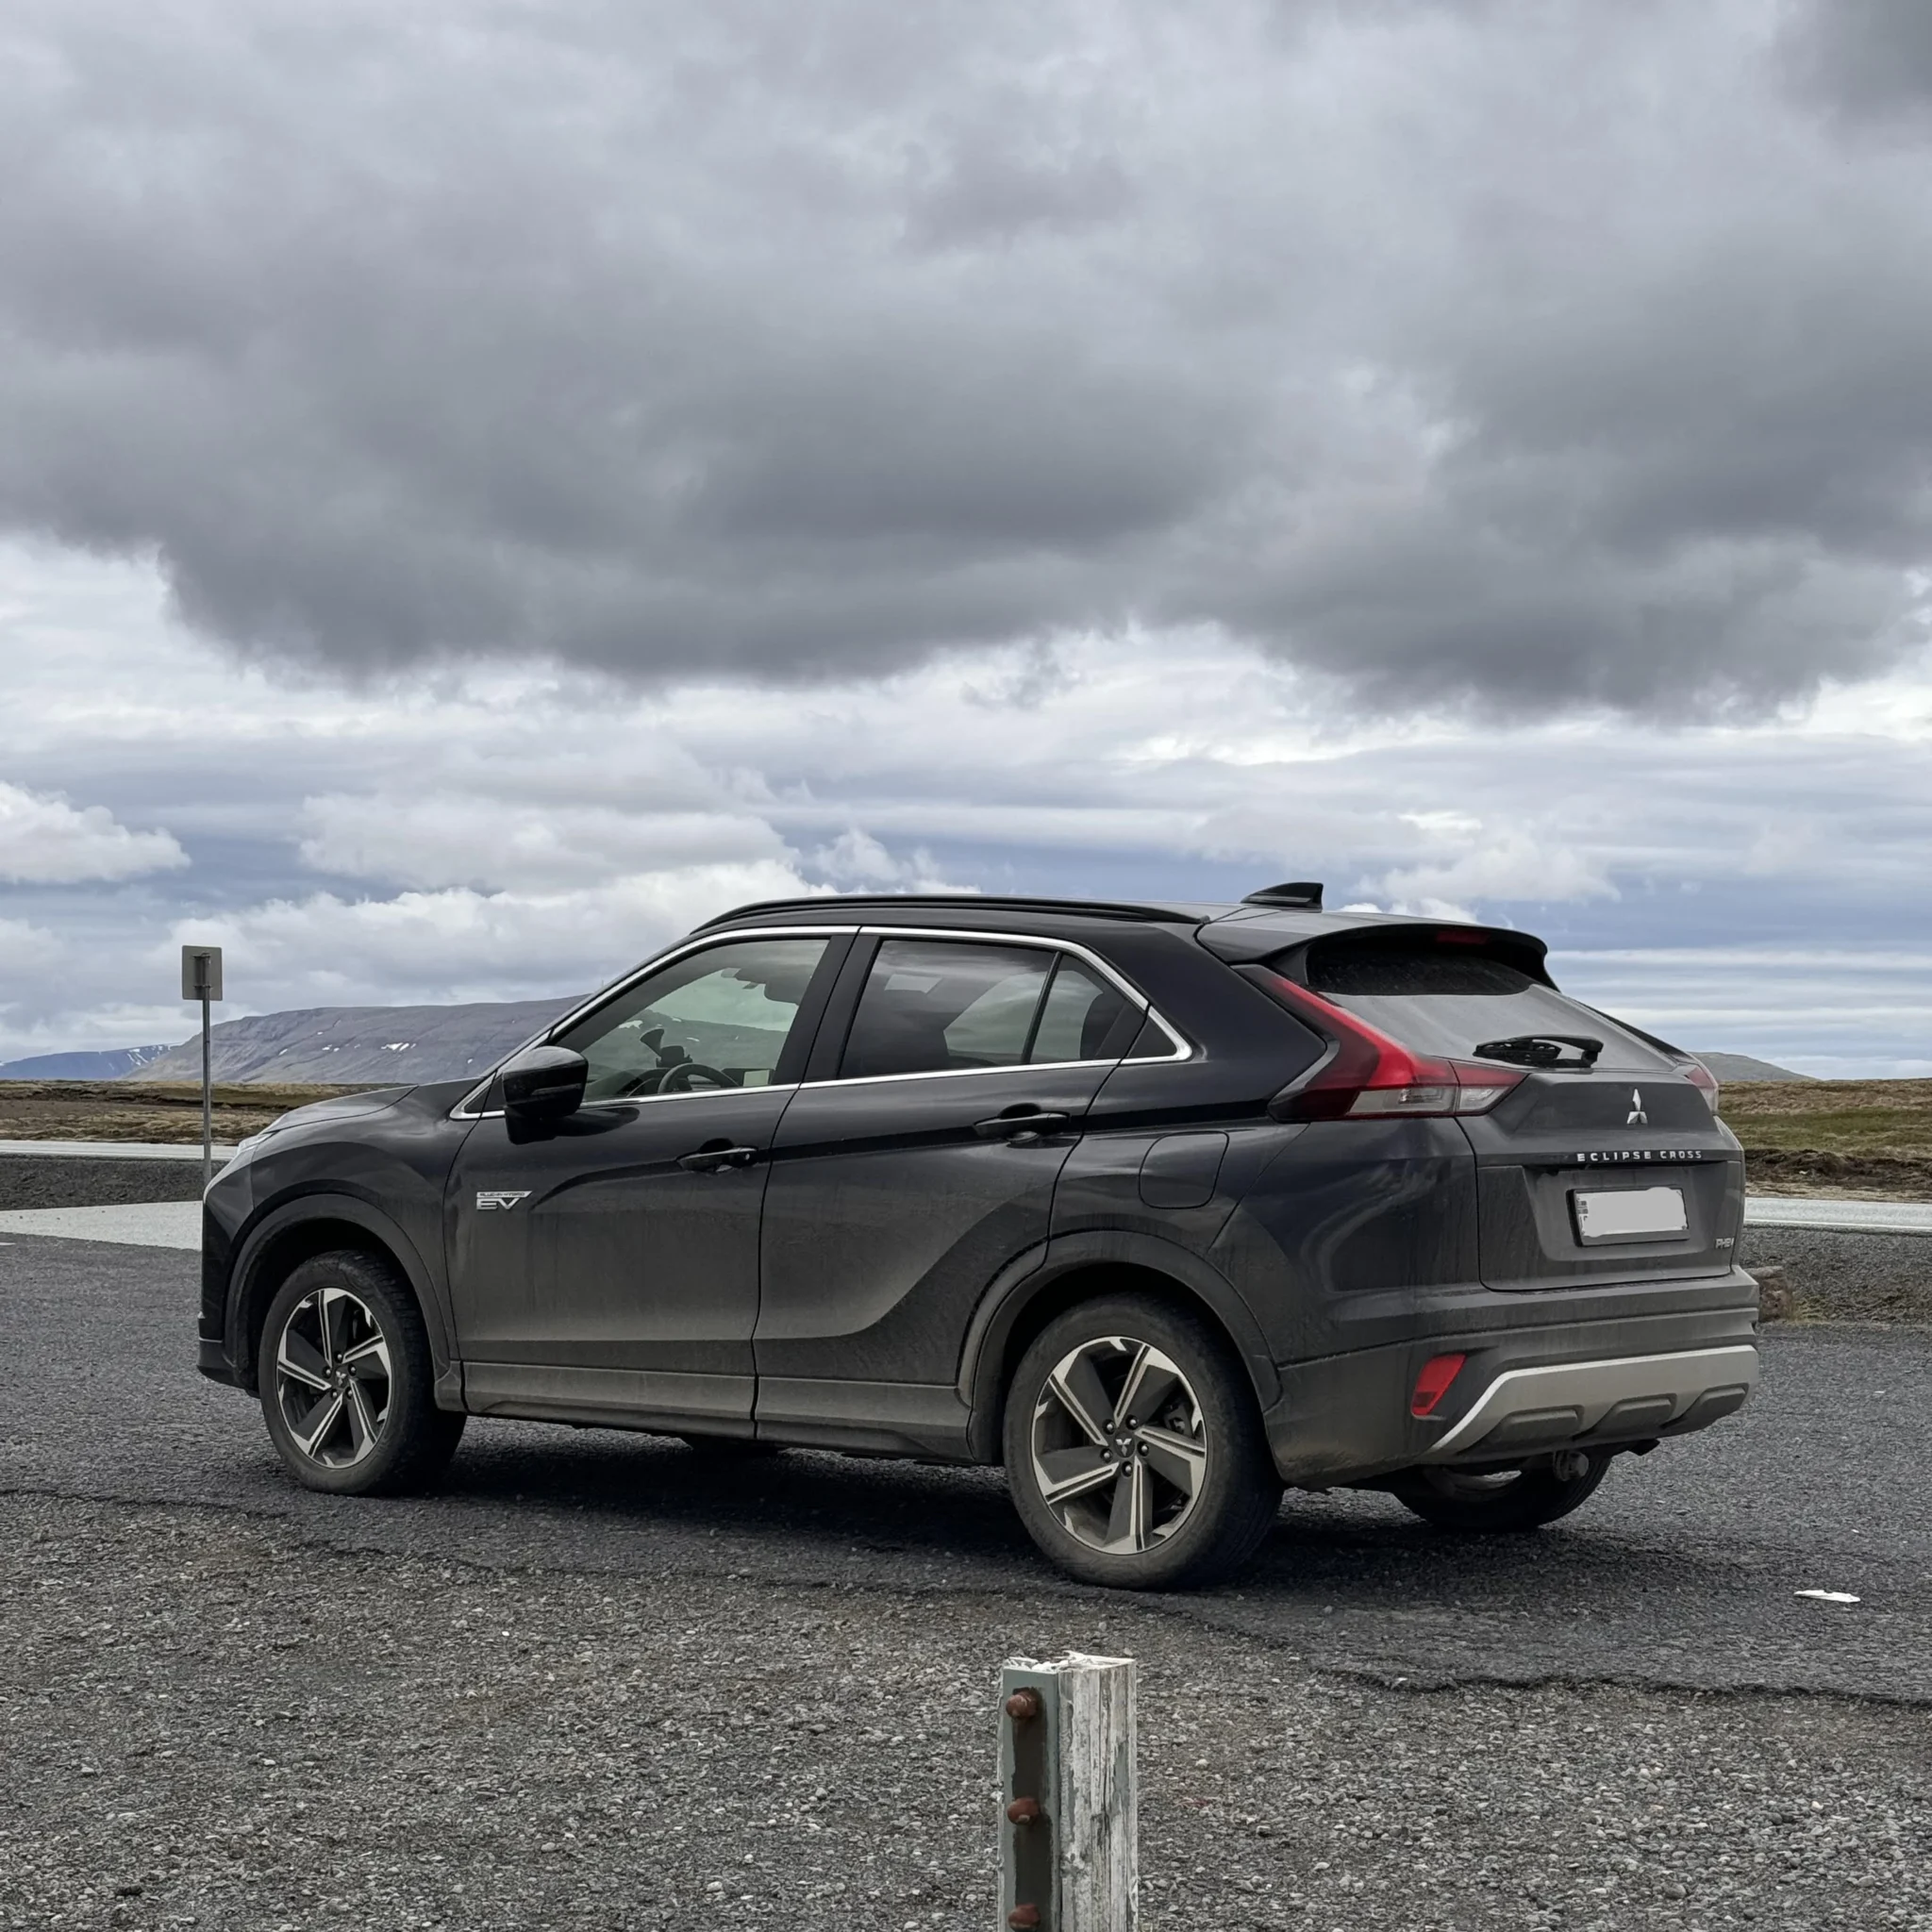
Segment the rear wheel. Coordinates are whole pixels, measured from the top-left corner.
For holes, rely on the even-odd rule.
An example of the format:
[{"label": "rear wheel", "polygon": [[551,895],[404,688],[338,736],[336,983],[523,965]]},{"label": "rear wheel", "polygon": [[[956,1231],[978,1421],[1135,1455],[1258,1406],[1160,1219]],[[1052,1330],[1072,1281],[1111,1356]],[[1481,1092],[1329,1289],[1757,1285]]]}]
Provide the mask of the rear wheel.
[{"label": "rear wheel", "polygon": [[1015,1506],[1034,1541],[1060,1568],[1086,1581],[1127,1589],[1172,1588],[1224,1576],[1249,1558],[1273,1524],[1282,1492],[1248,1380],[1224,1341],[1201,1321],[1147,1297],[1122,1294],[1081,1305],[1057,1318],[1026,1350],[1008,1393],[1004,1456]]},{"label": "rear wheel", "polygon": [[461,1437],[465,1417],[439,1409],[432,1399],[433,1367],[422,1313],[407,1286],[376,1257],[342,1250],[311,1257],[294,1270],[274,1299],[263,1328],[258,1384],[271,1438],[291,1471],[306,1487],[337,1494],[399,1493],[427,1486],[442,1474]]},{"label": "rear wheel", "polygon": [[1468,1534],[1515,1533],[1537,1529],[1574,1511],[1595,1491],[1609,1465],[1609,1457],[1567,1451],[1537,1466],[1500,1471],[1461,1471],[1444,1467],[1419,1468],[1406,1473],[1391,1484],[1392,1493],[1418,1516],[1437,1526]]}]

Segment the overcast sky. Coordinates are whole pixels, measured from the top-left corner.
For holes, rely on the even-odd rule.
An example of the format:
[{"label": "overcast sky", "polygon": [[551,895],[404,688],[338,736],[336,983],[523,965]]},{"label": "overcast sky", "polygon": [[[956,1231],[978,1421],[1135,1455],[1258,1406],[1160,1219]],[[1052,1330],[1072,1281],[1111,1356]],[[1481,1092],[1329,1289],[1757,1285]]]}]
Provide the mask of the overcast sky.
[{"label": "overcast sky", "polygon": [[373,0],[11,0],[0,42],[0,1055],[178,1038],[172,948],[185,936],[229,946],[230,1009],[578,991],[726,903],[824,884],[1224,896],[1284,876],[1324,876],[1332,901],[1462,911],[1543,932],[1566,983],[1694,1046],[1757,1052],[1815,1072],[1932,1072],[1932,11],[1922,1],[1201,0],[1185,8],[1104,0],[376,3]]}]

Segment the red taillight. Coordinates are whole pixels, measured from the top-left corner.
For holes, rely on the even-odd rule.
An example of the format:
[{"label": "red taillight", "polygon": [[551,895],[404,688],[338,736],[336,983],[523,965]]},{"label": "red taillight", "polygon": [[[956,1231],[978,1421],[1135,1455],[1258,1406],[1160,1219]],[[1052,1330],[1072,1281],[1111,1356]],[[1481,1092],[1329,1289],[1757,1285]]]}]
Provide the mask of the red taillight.
[{"label": "red taillight", "polygon": [[1335,1043],[1333,1052],[1306,1081],[1277,1096],[1270,1110],[1278,1118],[1303,1120],[1437,1116],[1486,1112],[1524,1077],[1524,1071],[1415,1054],[1341,1008],[1283,976],[1270,975],[1272,992]]},{"label": "red taillight", "polygon": [[1692,1060],[1684,1069],[1685,1076],[1703,1095],[1713,1116],[1718,1115],[1721,1091],[1720,1082],[1703,1063]]},{"label": "red taillight", "polygon": [[1419,1419],[1430,1417],[1456,1379],[1466,1359],[1465,1354],[1456,1353],[1437,1357],[1428,1361],[1418,1375],[1411,1399],[1411,1414]]}]

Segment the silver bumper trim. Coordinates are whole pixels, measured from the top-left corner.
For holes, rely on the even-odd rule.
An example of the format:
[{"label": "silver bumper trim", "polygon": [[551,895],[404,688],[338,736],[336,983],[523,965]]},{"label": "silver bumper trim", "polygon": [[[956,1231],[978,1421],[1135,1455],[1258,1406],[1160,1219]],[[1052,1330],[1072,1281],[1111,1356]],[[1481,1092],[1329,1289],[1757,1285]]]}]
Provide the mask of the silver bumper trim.
[{"label": "silver bumper trim", "polygon": [[[1471,1409],[1422,1457],[1424,1462],[1439,1462],[1474,1449],[1514,1417],[1548,1417],[1546,1433],[1552,1441],[1585,1437],[1622,1405],[1640,1405],[1657,1420],[1641,1432],[1653,1435],[1673,1426],[1707,1397],[1734,1393],[1740,1402],[1757,1386],[1759,1352],[1751,1344],[1710,1349],[1509,1370],[1497,1376]],[[1561,1415],[1574,1410],[1574,1425]]]}]

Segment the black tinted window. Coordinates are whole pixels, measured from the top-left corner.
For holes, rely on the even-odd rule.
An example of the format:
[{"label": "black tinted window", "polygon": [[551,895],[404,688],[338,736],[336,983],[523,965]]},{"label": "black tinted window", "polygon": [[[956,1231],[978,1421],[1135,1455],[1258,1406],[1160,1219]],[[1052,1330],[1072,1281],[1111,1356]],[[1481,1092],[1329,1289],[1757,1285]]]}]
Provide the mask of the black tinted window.
[{"label": "black tinted window", "polygon": [[1054,956],[1048,949],[944,941],[885,940],[872,963],[841,1063],[841,1078],[1018,1065],[1024,1060]]},{"label": "black tinted window", "polygon": [[1458,1058],[1474,1056],[1479,1046],[1529,1037],[1589,1038],[1604,1043],[1600,1067],[1653,1072],[1671,1063],[1643,1041],[1495,956],[1458,942],[1380,941],[1353,943],[1327,941],[1309,946],[1304,958],[1307,987],[1415,1052]]},{"label": "black tinted window", "polygon": [[1428,952],[1379,948],[1352,951],[1330,947],[1311,952],[1308,961],[1308,986],[1324,994],[1458,997],[1518,994],[1535,984],[1526,974],[1498,960],[1448,948]]},{"label": "black tinted window", "polygon": [[1118,1056],[1126,1042],[1119,1038],[1131,1004],[1120,991],[1081,961],[1063,954],[1058,959],[1027,1058],[1033,1063],[1087,1060]]}]

